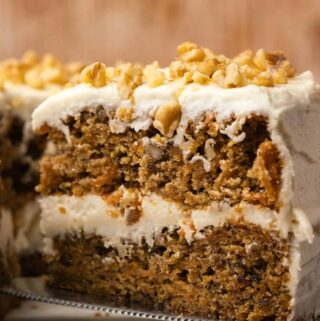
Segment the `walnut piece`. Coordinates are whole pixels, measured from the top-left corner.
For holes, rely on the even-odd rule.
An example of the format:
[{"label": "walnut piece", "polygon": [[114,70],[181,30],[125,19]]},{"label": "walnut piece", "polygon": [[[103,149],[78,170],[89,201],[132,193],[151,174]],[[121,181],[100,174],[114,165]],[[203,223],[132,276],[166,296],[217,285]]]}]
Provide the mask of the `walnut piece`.
[{"label": "walnut piece", "polygon": [[83,64],[79,63],[62,64],[58,59],[51,54],[47,54],[41,57],[34,51],[28,51],[22,56],[21,60],[11,59],[0,62],[0,86],[7,82],[18,84],[25,84],[36,89],[41,89],[52,86],[55,90],[71,82],[73,85],[80,82],[80,73],[84,66]]},{"label": "walnut piece", "polygon": [[117,67],[116,73],[119,75],[118,84],[118,90],[121,98],[124,99],[128,99],[132,94],[134,89],[139,86],[142,82],[142,69],[135,65],[130,63],[126,63],[128,64],[123,64]]},{"label": "walnut piece", "polygon": [[169,138],[172,137],[180,122],[182,112],[181,111],[181,106],[176,102],[172,102],[174,103],[165,104],[158,108],[155,114],[154,123],[153,121],[153,126],[157,129],[165,136]]},{"label": "walnut piece", "polygon": [[90,65],[83,69],[81,73],[81,78],[82,82],[90,84],[95,87],[101,87],[106,85],[107,81],[106,71],[106,67],[103,63],[97,62],[95,63]]},{"label": "walnut piece", "polygon": [[153,62],[155,63],[146,66],[143,71],[143,81],[144,81],[151,87],[155,87],[159,86],[163,84],[165,80],[165,76],[163,72],[164,71],[159,70],[160,68],[158,62]]},{"label": "walnut piece", "polygon": [[41,89],[49,87],[53,90],[57,90],[61,87],[70,87],[82,82],[98,87],[104,86],[112,81],[117,84],[119,93],[122,99],[130,99],[134,105],[133,91],[144,82],[150,87],[156,87],[175,80],[181,80],[182,84],[196,83],[203,85],[215,84],[223,88],[229,88],[240,87],[252,84],[260,86],[272,86],[286,84],[290,78],[294,77],[296,73],[291,64],[282,52],[270,52],[260,49],[255,53],[249,49],[230,59],[223,55],[216,54],[208,48],[203,48],[192,42],[185,42],[177,47],[178,56],[170,65],[168,70],[160,68],[159,64],[155,62],[144,67],[140,65],[128,63],[117,65],[113,67],[106,67],[103,63],[97,62],[86,67],[78,62],[63,64],[51,54],[46,54],[42,57],[32,51],[26,52],[20,60],[12,59],[0,62],[0,88],[4,87],[6,81],[18,84],[26,84],[37,89]]}]

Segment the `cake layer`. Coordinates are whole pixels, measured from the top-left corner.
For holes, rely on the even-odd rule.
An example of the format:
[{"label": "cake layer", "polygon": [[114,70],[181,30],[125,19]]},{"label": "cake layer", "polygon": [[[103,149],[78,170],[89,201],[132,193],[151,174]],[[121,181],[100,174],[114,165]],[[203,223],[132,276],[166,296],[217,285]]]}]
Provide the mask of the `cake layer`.
[{"label": "cake layer", "polygon": [[50,274],[48,281],[51,286],[98,295],[103,295],[109,302],[121,305],[147,308],[165,311],[176,314],[196,315],[219,320],[285,320],[289,317],[291,309],[291,296],[286,284],[290,278],[288,260],[290,255],[287,241],[272,237],[268,231],[249,223],[227,224],[220,227],[204,227],[201,239],[188,243],[179,229],[169,231],[165,229],[154,238],[152,248],[145,243],[138,245],[128,239],[131,250],[130,256],[120,257],[117,249],[105,246],[105,240],[96,235],[78,236],[68,235],[64,238],[57,237],[54,241],[54,246],[58,255],[49,265]]},{"label": "cake layer", "polygon": [[[246,138],[241,142],[236,143],[226,135],[212,115],[204,115],[197,122],[190,122],[185,134],[185,142],[179,147],[158,134],[155,128],[151,128],[147,131],[136,132],[132,130],[119,134],[112,133],[109,126],[109,119],[105,110],[100,107],[82,112],[78,117],[67,119],[71,143],[66,140],[64,135],[53,128],[42,129],[49,134],[50,139],[55,145],[57,150],[56,154],[44,158],[41,163],[41,180],[38,190],[44,194],[64,193],[76,195],[91,193],[105,194],[123,184],[128,187],[133,186],[139,187],[147,192],[157,192],[167,198],[192,207],[206,206],[213,201],[223,201],[235,205],[243,200],[253,204],[259,204],[272,208],[278,208],[278,197],[280,189],[282,162],[276,146],[272,143],[267,129],[268,121],[262,117],[250,115],[242,123],[241,129]],[[233,118],[228,124],[232,126]]]}]

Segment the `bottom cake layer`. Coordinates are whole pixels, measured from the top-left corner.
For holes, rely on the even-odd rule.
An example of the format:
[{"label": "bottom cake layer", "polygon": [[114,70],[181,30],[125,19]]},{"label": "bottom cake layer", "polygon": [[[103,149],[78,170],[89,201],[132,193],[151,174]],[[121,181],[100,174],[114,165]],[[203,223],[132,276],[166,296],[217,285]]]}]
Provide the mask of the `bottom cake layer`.
[{"label": "bottom cake layer", "polygon": [[172,232],[165,228],[155,238],[152,247],[143,241],[138,244],[123,241],[124,252],[108,245],[100,236],[75,236],[69,235],[62,238],[56,237],[54,241],[55,256],[48,257],[49,264],[48,285],[70,290],[105,296],[110,303],[134,307],[148,308],[173,313],[215,318],[219,320],[286,320],[291,312],[291,295],[288,285],[290,281],[290,246],[288,242],[253,224],[239,222],[234,224],[230,222],[221,227],[206,227],[201,237],[188,244],[181,230],[177,229]]}]

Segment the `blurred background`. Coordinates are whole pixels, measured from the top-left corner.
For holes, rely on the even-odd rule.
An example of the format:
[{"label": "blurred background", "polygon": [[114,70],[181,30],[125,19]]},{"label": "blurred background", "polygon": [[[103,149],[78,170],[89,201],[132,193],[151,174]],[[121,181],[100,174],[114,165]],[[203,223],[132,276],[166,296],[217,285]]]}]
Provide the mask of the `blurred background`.
[{"label": "blurred background", "polygon": [[178,44],[186,40],[191,40],[211,48],[218,53],[225,53],[231,56],[247,48],[257,49],[262,47],[268,50],[282,49],[298,70],[312,69],[320,80],[320,0],[168,0],[0,0],[0,59],[20,55],[26,50],[32,48],[42,53],[51,52],[65,60],[79,59],[88,62],[100,60],[108,64],[121,60],[146,63],[157,59],[163,65],[172,60],[175,55],[175,49]]}]

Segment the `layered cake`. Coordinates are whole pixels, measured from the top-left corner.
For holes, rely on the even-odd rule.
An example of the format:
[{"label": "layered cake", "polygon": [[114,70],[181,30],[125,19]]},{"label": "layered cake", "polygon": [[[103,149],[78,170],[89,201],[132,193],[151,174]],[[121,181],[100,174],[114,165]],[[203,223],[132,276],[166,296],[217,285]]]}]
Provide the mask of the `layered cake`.
[{"label": "layered cake", "polygon": [[282,52],[246,51],[231,59],[189,42],[178,46],[178,57],[166,68],[160,68],[157,62],[143,67],[129,63],[110,68],[98,62],[84,69],[81,75],[82,83],[51,96],[34,111],[32,123],[34,130],[48,139],[56,152],[41,159],[40,182],[36,189],[42,194],[40,202],[42,211],[41,228],[45,236],[45,255],[49,266],[47,281],[50,286],[104,296],[107,302],[127,306],[145,308],[177,314],[193,315],[221,320],[310,320],[319,314],[320,264],[319,208],[320,172],[320,130],[320,92],[310,71],[298,75]]},{"label": "layered cake", "polygon": [[[34,135],[31,126],[31,115],[34,109],[49,96],[65,87],[68,83],[77,81],[82,67],[80,63],[63,64],[50,54],[40,56],[31,51],[26,53],[21,59],[10,59],[0,62],[0,121],[0,172],[1,176],[0,193],[0,199],[3,219],[8,223],[2,223],[0,240],[9,234],[8,217],[13,216],[12,234],[11,243],[22,264],[22,274],[33,275],[39,273],[43,267],[40,257],[40,252],[42,245],[42,239],[39,227],[40,210],[36,197],[35,187],[39,181],[39,159],[44,152],[49,152],[44,138]],[[6,233],[2,234],[4,229]]]}]

